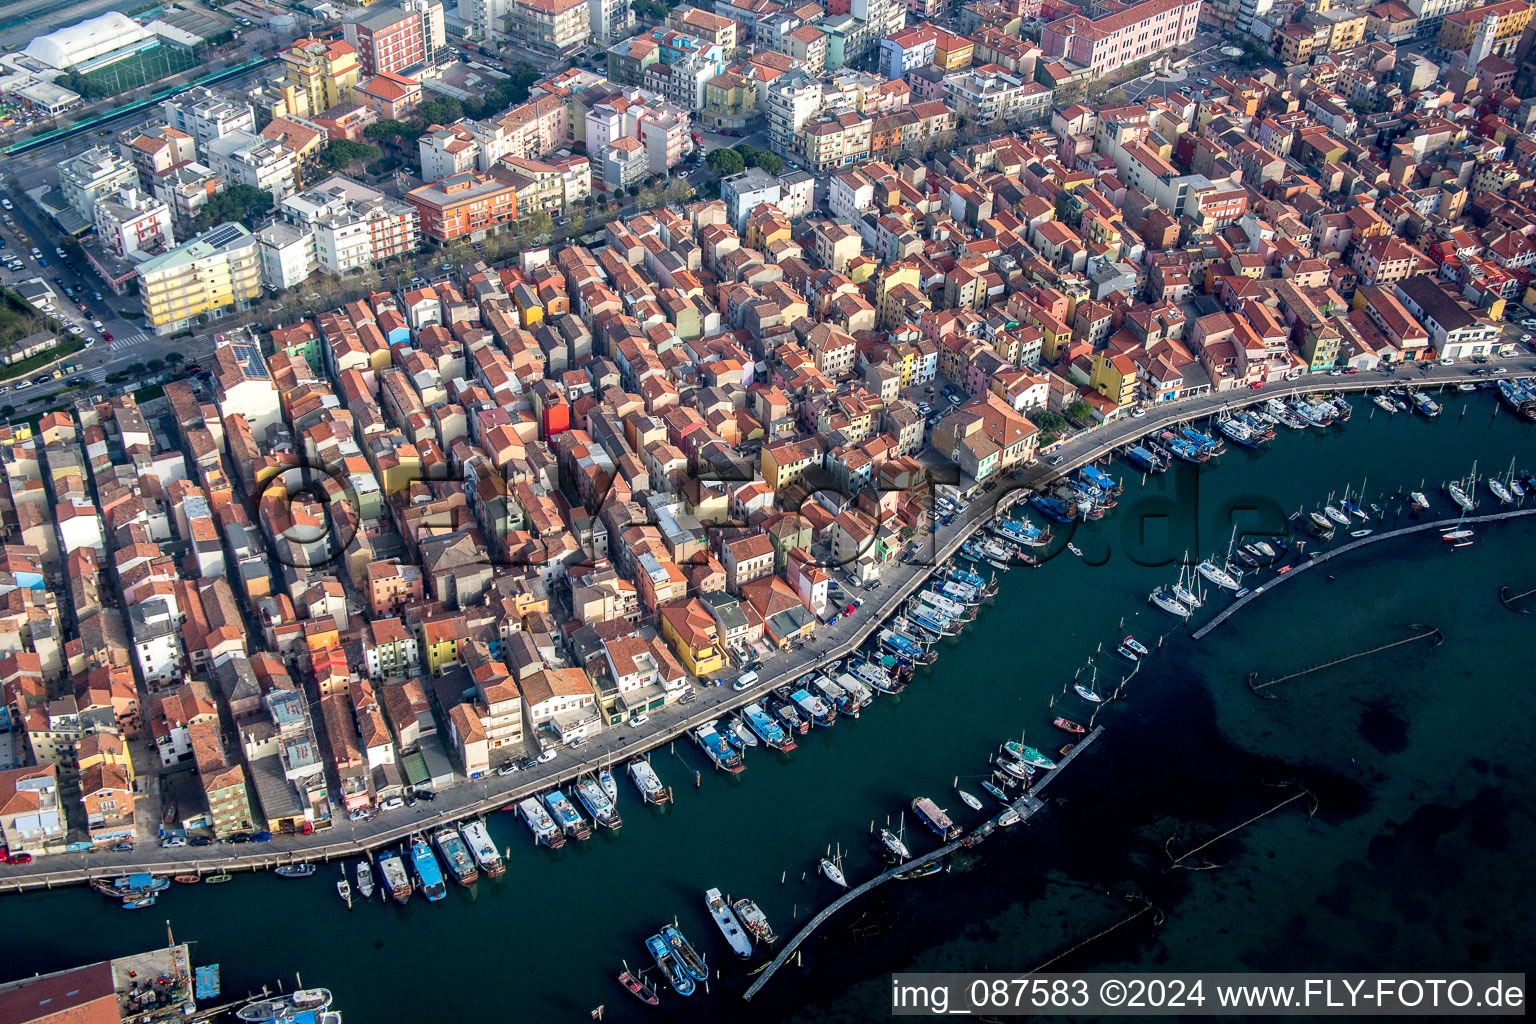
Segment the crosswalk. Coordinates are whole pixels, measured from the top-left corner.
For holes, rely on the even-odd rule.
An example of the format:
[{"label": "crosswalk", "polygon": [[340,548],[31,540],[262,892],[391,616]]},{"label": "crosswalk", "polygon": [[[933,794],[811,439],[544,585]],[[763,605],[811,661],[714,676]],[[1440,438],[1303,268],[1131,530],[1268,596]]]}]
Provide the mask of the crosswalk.
[{"label": "crosswalk", "polygon": [[133,334],[121,337],[115,337],[111,345],[114,351],[124,350],[141,345],[150,340],[152,336],[141,331]]}]

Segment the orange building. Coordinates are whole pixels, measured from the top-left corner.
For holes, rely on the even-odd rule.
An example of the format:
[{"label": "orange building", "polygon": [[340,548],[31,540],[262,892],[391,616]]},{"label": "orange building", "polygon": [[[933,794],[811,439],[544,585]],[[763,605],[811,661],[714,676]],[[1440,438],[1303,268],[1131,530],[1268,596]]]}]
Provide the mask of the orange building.
[{"label": "orange building", "polygon": [[408,193],[407,200],[419,209],[422,234],[441,244],[465,236],[479,237],[502,224],[517,219],[517,191],[514,185],[491,176],[471,171],[445,177]]}]

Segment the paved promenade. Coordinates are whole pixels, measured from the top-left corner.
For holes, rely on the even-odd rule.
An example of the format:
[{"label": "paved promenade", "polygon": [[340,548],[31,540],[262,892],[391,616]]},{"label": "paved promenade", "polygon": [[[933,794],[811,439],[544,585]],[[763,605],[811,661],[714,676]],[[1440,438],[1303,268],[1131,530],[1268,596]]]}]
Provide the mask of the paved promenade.
[{"label": "paved promenade", "polygon": [[[880,589],[863,592],[864,605],[852,616],[819,629],[814,640],[799,650],[765,658],[758,685],[739,693],[726,686],[701,688],[696,700],[653,713],[646,729],[610,728],[574,751],[562,748],[552,761],[513,774],[465,781],[411,807],[385,813],[367,822],[339,821],[335,826],[308,836],[276,836],[270,843],[163,850],[152,842],[141,843],[131,854],[102,851],[41,856],[28,865],[0,865],[0,891],[51,887],[134,871],[164,873],[263,870],[294,861],[329,861],[392,845],[415,832],[486,813],[608,765],[616,764],[676,742],[678,758],[653,761],[664,782],[679,791],[692,782],[684,766],[707,772],[713,767],[684,733],[780,686],[855,652],[966,539],[1000,510],[1028,493],[1165,426],[1278,397],[1321,391],[1359,391],[1391,384],[1430,386],[1477,380],[1470,365],[1444,367],[1434,363],[1426,369],[1333,376],[1314,375],[1261,388],[1214,393],[1149,409],[1143,417],[1122,419],[1076,433],[1052,452],[1056,465],[1037,462],[1025,467],[1019,479],[1006,479],[976,499],[939,536],[921,565],[898,563],[886,569]],[[1487,369],[1502,365],[1515,377],[1536,373],[1536,357],[1526,356],[1489,363]],[[637,799],[626,778],[619,783],[630,799]],[[1490,407],[1498,398],[1482,393]]]}]

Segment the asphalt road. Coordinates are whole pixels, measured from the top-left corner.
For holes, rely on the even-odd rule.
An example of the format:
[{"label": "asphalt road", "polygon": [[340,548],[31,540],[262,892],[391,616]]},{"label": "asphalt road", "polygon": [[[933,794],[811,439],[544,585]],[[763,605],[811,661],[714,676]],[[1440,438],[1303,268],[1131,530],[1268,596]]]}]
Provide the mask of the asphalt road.
[{"label": "asphalt road", "polygon": [[[740,694],[727,686],[701,688],[693,700],[653,713],[647,727],[608,729],[575,750],[560,748],[552,761],[509,776],[467,781],[444,791],[433,800],[383,814],[368,822],[339,821],[333,828],[308,836],[280,836],[265,844],[163,850],[148,842],[129,853],[94,851],[87,854],[43,856],[29,865],[0,865],[0,886],[28,887],[79,881],[87,873],[103,874],[126,869],[179,870],[266,867],[282,861],[332,859],[393,843],[414,831],[485,812],[597,769],[673,743],[680,759],[656,762],[665,783],[679,789],[688,783],[686,768],[709,772],[711,764],[682,734],[690,727],[713,719],[854,650],[899,608],[928,575],[930,566],[947,560],[965,538],[999,510],[1029,492],[1168,424],[1205,417],[1226,408],[1280,396],[1324,390],[1361,390],[1393,383],[1431,385],[1481,379],[1470,374],[1474,367],[1465,363],[1449,367],[1427,363],[1422,370],[1307,377],[1254,389],[1215,393],[1157,407],[1140,418],[1127,418],[1082,431],[1065,440],[1054,453],[1055,465],[1038,461],[972,502],[938,538],[936,549],[923,565],[894,564],[886,567],[880,587],[862,592],[864,604],[856,613],[818,631],[813,644],[765,659],[759,684]],[[1536,356],[1526,355],[1488,363],[1518,376],[1536,375]],[[636,800],[632,788],[624,781],[620,799]]]}]

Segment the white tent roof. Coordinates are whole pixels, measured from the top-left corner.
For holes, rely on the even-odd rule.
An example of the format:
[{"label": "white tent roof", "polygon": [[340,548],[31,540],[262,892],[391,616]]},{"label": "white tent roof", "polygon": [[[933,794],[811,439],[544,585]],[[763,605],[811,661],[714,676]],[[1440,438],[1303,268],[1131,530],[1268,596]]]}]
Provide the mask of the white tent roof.
[{"label": "white tent roof", "polygon": [[153,38],[153,33],[119,12],[112,11],[93,19],[89,19],[34,39],[24,50],[26,54],[54,68],[63,70],[135,42]]}]

